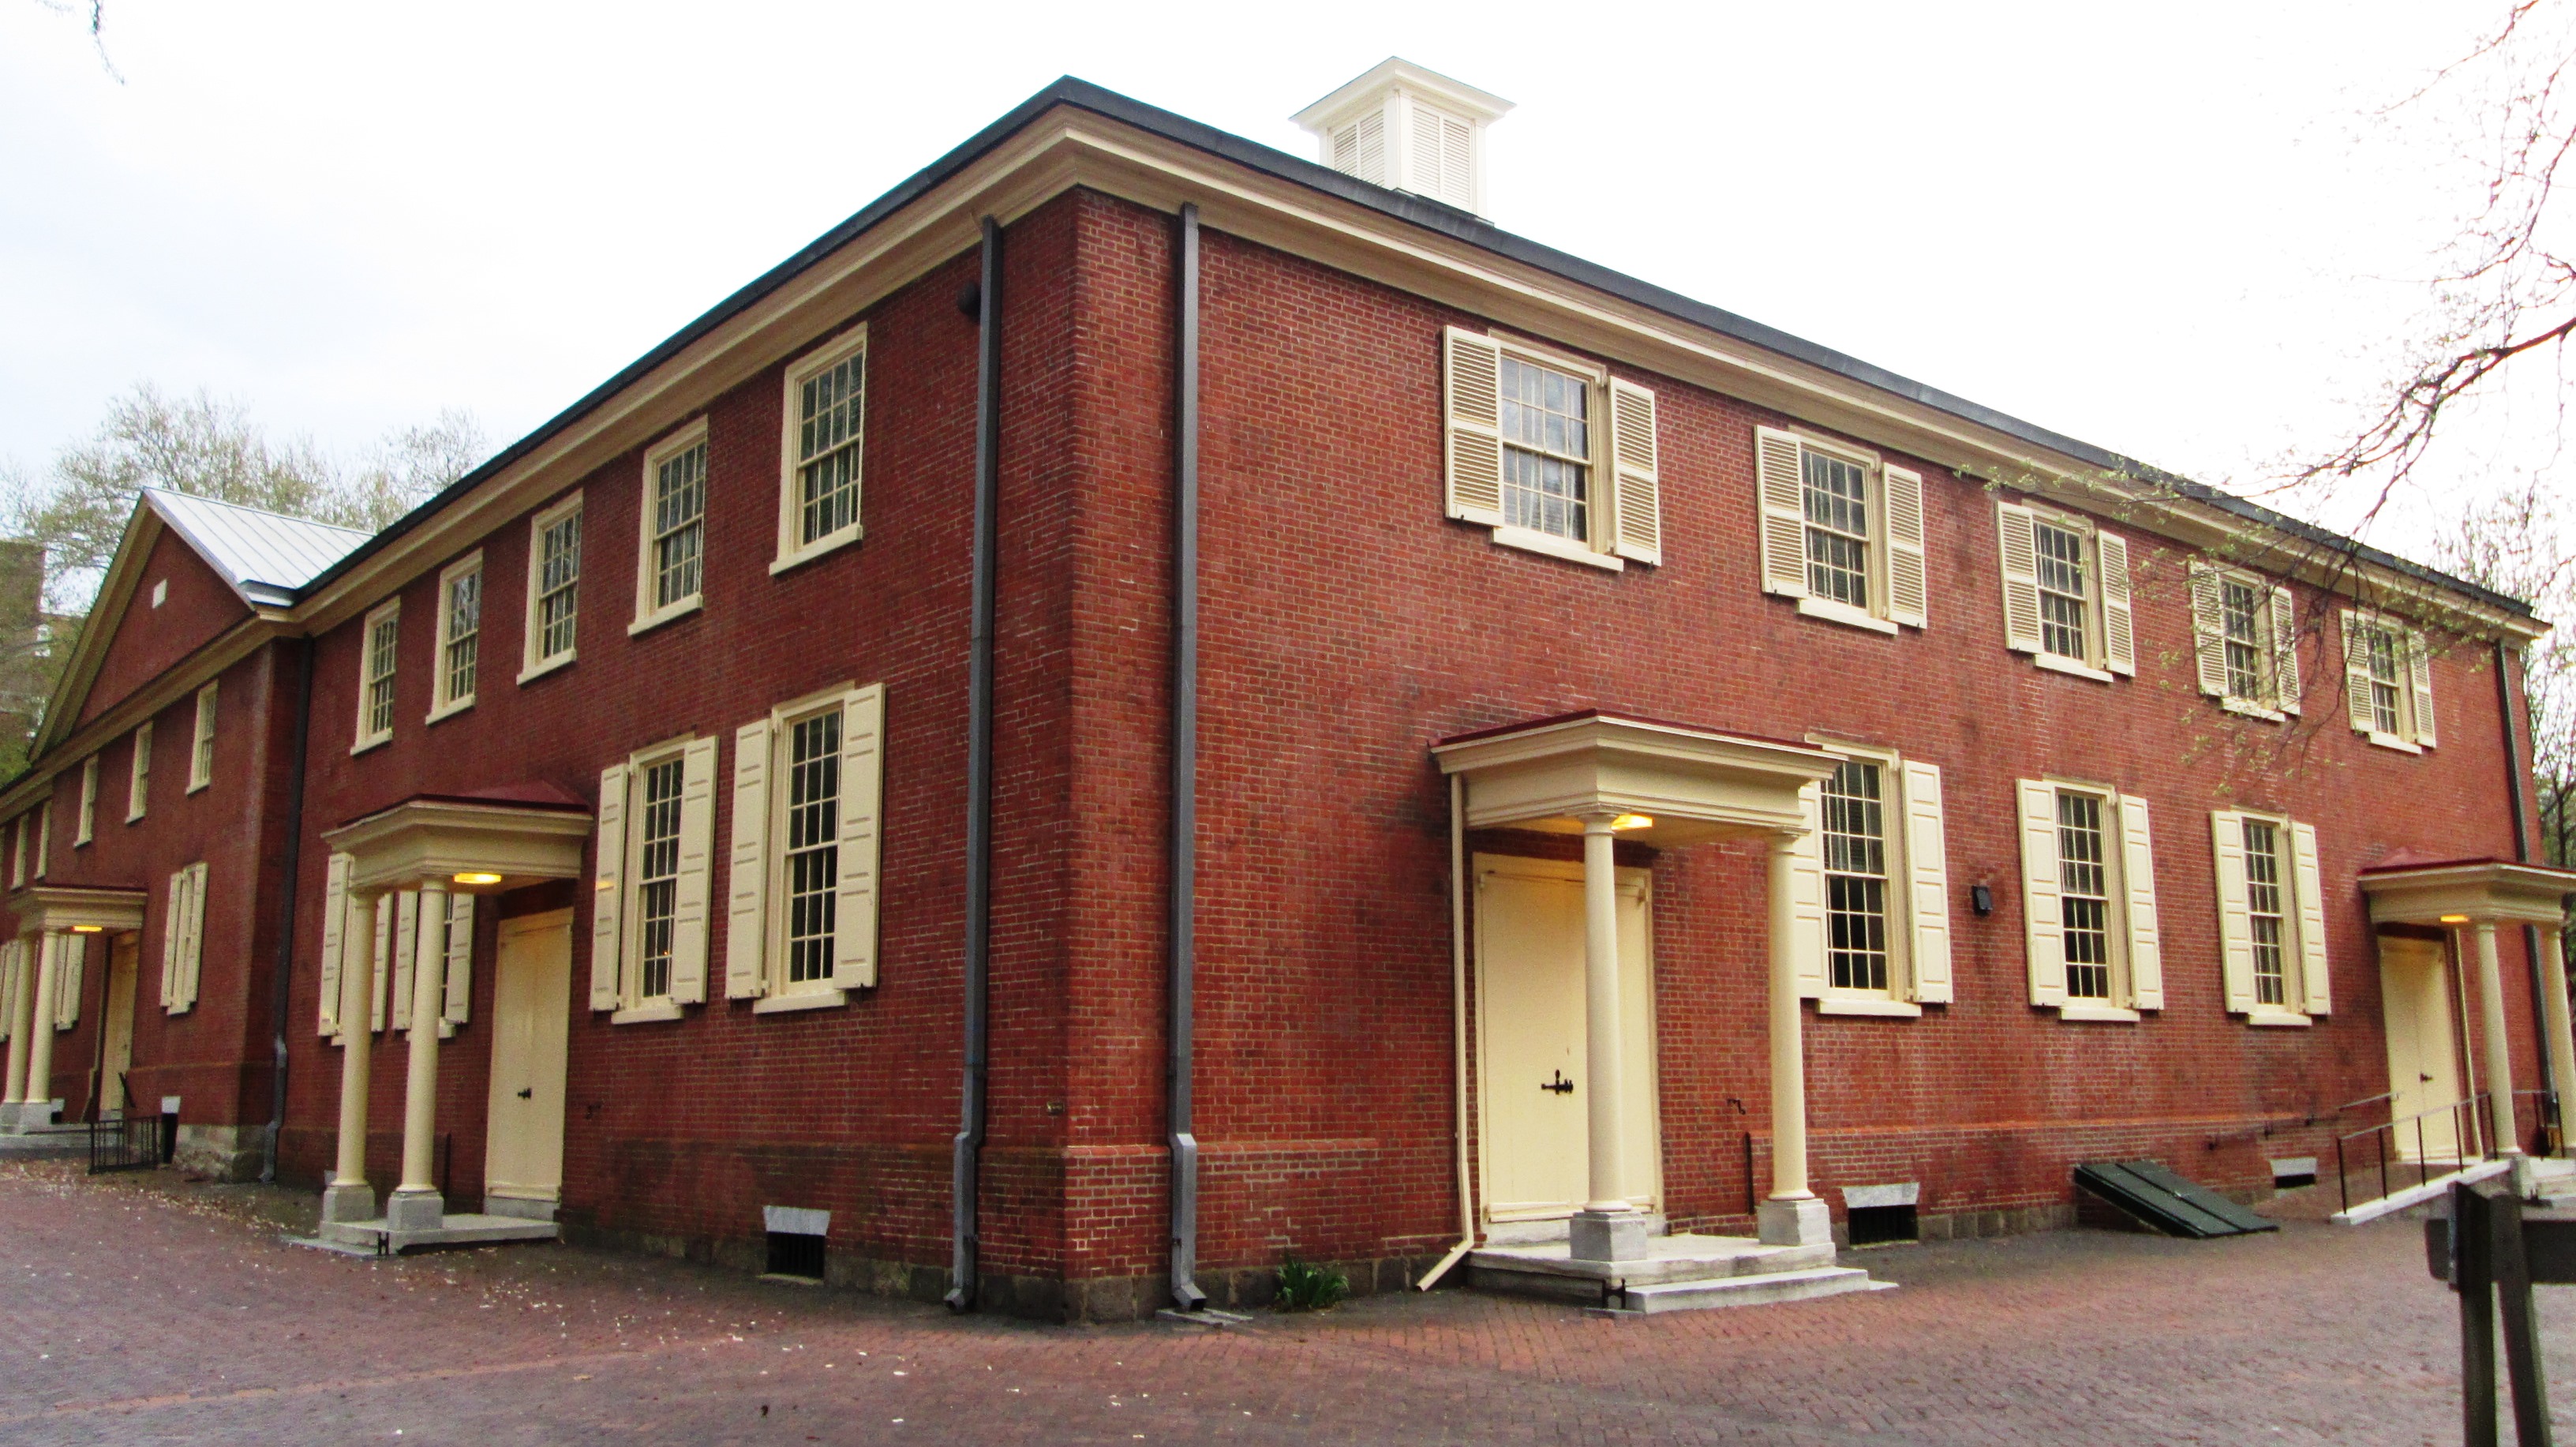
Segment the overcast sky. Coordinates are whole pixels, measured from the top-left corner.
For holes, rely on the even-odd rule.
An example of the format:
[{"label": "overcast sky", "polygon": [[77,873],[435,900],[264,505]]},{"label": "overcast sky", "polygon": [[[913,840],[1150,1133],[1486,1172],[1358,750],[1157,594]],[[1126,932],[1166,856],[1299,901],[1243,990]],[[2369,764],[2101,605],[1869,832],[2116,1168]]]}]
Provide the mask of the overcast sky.
[{"label": "overcast sky", "polygon": [[[743,283],[1064,72],[1301,155],[1312,145],[1285,117],[1393,52],[1519,103],[1489,135],[1489,205],[1499,225],[2061,431],[2209,480],[2245,482],[2283,448],[2329,442],[2390,365],[2434,248],[2477,197],[2462,138],[2432,112],[2377,116],[2501,17],[2502,3],[2046,5],[1504,5],[1227,6],[465,3],[393,6],[107,0],[106,71],[77,18],[33,0],[0,0],[0,460],[34,468],[93,427],[106,400],[138,381],[239,399],[270,426],[346,452],[449,406],[473,411],[497,445],[528,430]],[[2467,486],[2502,460],[2526,463],[2555,383],[2465,429],[2442,479]],[[2437,506],[2412,503],[2371,538],[2420,557]]]}]

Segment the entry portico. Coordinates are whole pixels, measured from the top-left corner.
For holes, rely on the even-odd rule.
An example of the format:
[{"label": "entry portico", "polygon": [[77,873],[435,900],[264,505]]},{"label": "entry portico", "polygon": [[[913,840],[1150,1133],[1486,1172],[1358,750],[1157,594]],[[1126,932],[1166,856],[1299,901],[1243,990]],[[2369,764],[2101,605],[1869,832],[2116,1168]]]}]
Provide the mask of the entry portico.
[{"label": "entry portico", "polygon": [[78,991],[76,964],[84,957],[88,936],[141,931],[146,899],[140,890],[34,884],[15,904],[21,928],[21,969],[11,972],[10,1017],[4,1101],[0,1101],[0,1128],[23,1131],[53,1125],[55,1110],[51,1089],[54,1044],[64,991]]}]

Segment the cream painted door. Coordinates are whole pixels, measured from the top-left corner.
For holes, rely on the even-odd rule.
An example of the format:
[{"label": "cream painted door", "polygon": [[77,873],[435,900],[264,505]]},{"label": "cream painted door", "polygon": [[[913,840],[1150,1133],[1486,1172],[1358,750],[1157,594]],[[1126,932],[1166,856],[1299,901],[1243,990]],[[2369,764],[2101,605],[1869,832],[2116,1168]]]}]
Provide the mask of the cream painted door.
[{"label": "cream painted door", "polygon": [[109,971],[103,1009],[101,1111],[123,1111],[127,1106],[125,1077],[131,1066],[139,937],[129,932],[114,936],[109,949]]},{"label": "cream painted door", "polygon": [[571,914],[565,911],[501,921],[499,933],[487,1126],[486,1195],[547,1202],[559,1199],[562,1171],[566,1054],[569,1018]]},{"label": "cream painted door", "polygon": [[[2399,1121],[2452,1104],[2462,1097],[2445,948],[2437,942],[2385,937],[2379,940],[2391,1097],[2391,1117]],[[2395,1131],[2395,1151],[2406,1160],[2452,1161],[2459,1158],[2457,1134],[2450,1114],[2423,1118],[2420,1135],[2412,1123]]]},{"label": "cream painted door", "polygon": [[[1487,1220],[1495,1223],[1569,1216],[1586,1196],[1588,1168],[1583,894],[1580,863],[1481,855],[1475,861],[1482,1200]],[[1618,871],[1622,1006],[1625,1194],[1644,1209],[1655,1209],[1659,1194],[1660,1143],[1647,878],[1643,870]]]}]

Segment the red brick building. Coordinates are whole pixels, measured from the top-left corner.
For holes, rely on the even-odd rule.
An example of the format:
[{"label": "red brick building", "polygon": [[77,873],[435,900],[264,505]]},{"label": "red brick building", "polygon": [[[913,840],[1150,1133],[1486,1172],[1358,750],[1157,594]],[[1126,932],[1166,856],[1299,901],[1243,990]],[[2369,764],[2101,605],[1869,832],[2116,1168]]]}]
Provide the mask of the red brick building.
[{"label": "red brick building", "polygon": [[182,1151],[212,1169],[332,1186],[328,1229],[366,1246],[562,1233],[1046,1316],[1129,1316],[1174,1298],[1251,1299],[1286,1252],[1411,1281],[1481,1237],[1475,1270],[1510,1278],[1516,1242],[1591,1288],[1665,1242],[1722,1238],[1822,1271],[1836,1226],[1974,1233],[2070,1220],[2077,1161],[2152,1156],[2209,1185],[2253,1192],[2346,1132],[2483,1094],[2498,1102],[2431,1158],[2556,1151],[2552,1089],[2570,1078],[2553,874],[2528,868],[2519,648],[2546,628],[2523,605],[1507,234],[1476,217],[1489,96],[1390,62],[1303,115],[1331,165],[1303,162],[1068,79],[1045,90],[372,540],[157,493],[144,499],[24,775],[0,796],[13,882],[10,1109],[29,1124],[175,1099]]}]

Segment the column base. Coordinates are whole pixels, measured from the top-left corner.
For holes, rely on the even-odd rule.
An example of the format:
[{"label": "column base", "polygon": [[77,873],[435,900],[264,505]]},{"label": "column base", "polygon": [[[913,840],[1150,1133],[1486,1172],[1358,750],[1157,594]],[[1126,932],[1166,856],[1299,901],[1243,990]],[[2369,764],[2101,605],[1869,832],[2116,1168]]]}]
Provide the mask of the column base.
[{"label": "column base", "polygon": [[344,1182],[335,1182],[327,1187],[323,1194],[320,1220],[326,1223],[371,1221],[377,1217],[377,1200],[372,1188],[361,1178]]},{"label": "column base", "polygon": [[434,1231],[442,1226],[444,1218],[443,1196],[434,1189],[398,1189],[387,1198],[385,1220],[389,1230],[400,1232]]},{"label": "column base", "polygon": [[1640,1260],[1646,1256],[1650,1222],[1646,1213],[1632,1210],[1614,1212],[1586,1209],[1576,1212],[1569,1224],[1569,1256],[1574,1260],[1607,1262]]},{"label": "column base", "polygon": [[1809,1197],[1801,1199],[1766,1199],[1757,1205],[1757,1235],[1762,1244],[1783,1246],[1830,1245],[1832,1240],[1829,1208],[1820,1198]]}]

